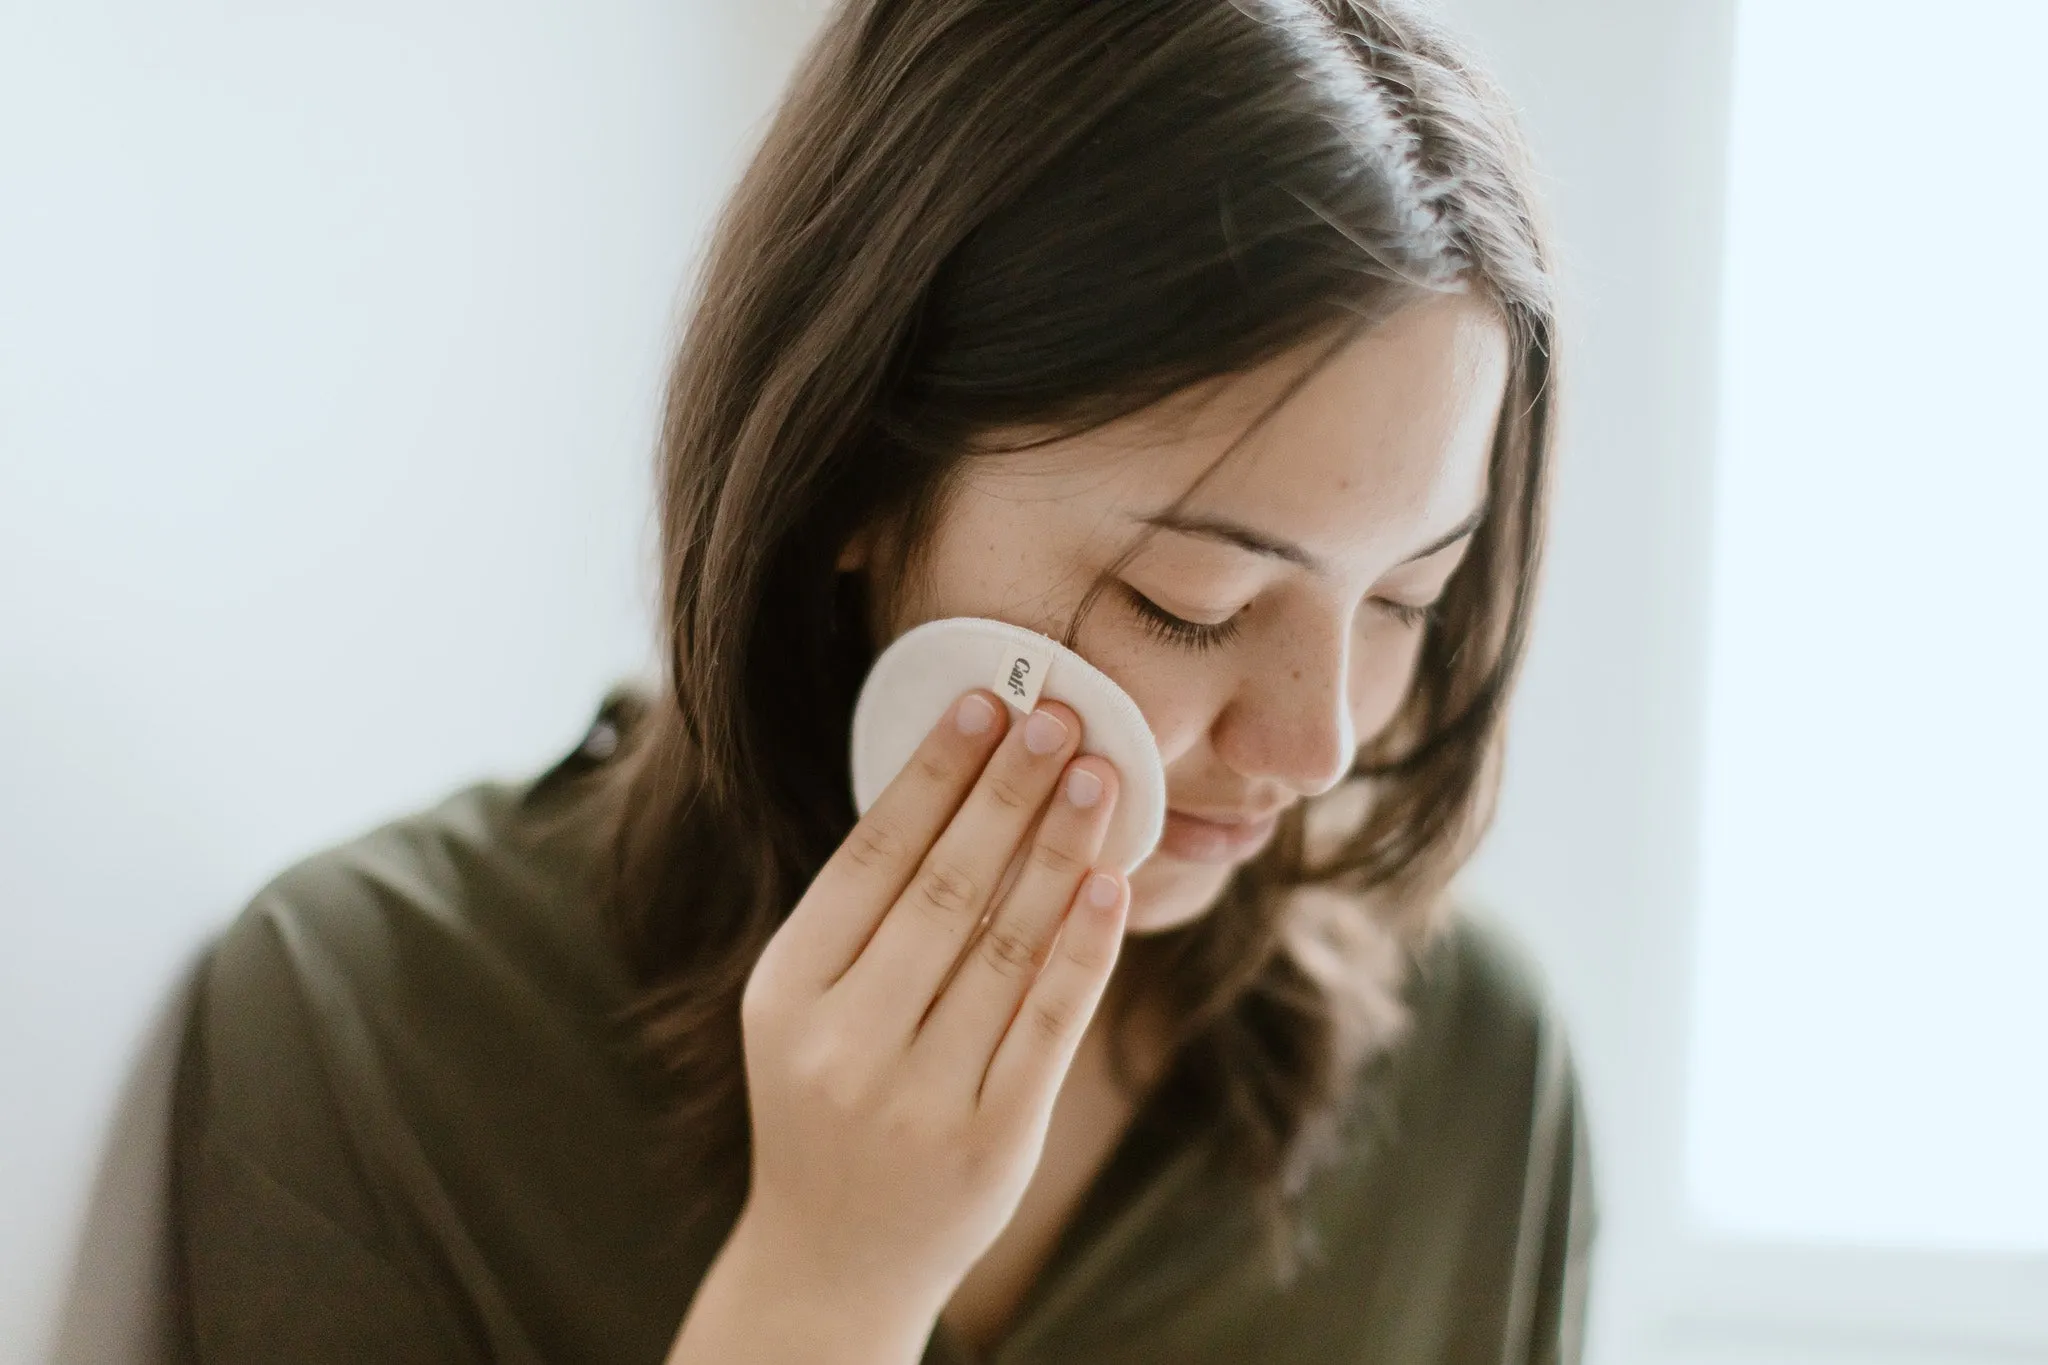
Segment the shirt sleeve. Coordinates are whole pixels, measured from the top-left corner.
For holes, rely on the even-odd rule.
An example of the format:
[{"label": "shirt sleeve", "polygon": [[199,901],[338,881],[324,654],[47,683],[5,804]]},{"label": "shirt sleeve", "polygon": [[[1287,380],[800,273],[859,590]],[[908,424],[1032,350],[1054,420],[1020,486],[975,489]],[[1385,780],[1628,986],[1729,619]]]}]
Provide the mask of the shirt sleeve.
[{"label": "shirt sleeve", "polygon": [[445,1336],[414,1290],[395,1268],[241,1154],[224,1149],[202,1135],[181,1157],[188,1165],[180,1190],[186,1220],[181,1241],[189,1358],[201,1365],[238,1365],[289,1360],[310,1365],[371,1360],[428,1364],[469,1359]]},{"label": "shirt sleeve", "polygon": [[[1538,969],[1516,941],[1495,921],[1459,917],[1427,966],[1418,1012],[1418,1065],[1409,1088],[1411,1132],[1400,1180],[1435,1194],[1412,1202],[1401,1228],[1416,1243],[1439,1237],[1448,1250],[1437,1311],[1455,1313],[1455,1322],[1417,1325],[1417,1333],[1442,1332],[1442,1347],[1431,1359],[1503,1365],[1578,1365],[1583,1356],[1590,1251],[1594,1234],[1594,1176],[1585,1110],[1566,1029],[1548,1003]],[[1426,1297],[1433,1281],[1420,1265],[1398,1279],[1408,1295]]]},{"label": "shirt sleeve", "polygon": [[261,897],[213,947],[199,977],[180,1060],[172,1127],[172,1201],[180,1317],[188,1358],[200,1365],[242,1365],[289,1360],[298,1365],[353,1365],[365,1361],[437,1365],[481,1360],[454,1312],[404,1266],[380,1225],[375,1192],[363,1182],[333,1095],[323,1083],[322,1045]]},{"label": "shirt sleeve", "polygon": [[1529,1296],[1526,1359],[1533,1365],[1578,1365],[1582,1358],[1591,1251],[1595,1222],[1591,1157],[1582,1098],[1561,1031],[1552,1026],[1540,1041],[1523,1235],[1524,1265],[1517,1268],[1517,1293]]}]

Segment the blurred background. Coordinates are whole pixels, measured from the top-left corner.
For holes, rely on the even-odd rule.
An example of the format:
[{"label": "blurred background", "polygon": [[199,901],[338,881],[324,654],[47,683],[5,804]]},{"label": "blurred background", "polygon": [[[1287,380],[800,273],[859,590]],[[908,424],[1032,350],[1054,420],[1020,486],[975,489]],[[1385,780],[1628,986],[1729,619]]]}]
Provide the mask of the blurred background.
[{"label": "blurred background", "polygon": [[[1602,1209],[1589,1358],[1602,1365],[1969,1365],[2048,1359],[2048,894],[2041,879],[2048,565],[2042,243],[2048,5],[2024,0],[1450,0],[1448,13],[1504,78],[1534,141],[1564,257],[1570,395],[1547,579],[1498,824],[1467,885],[1530,944],[1571,1027],[1593,1115]],[[203,941],[288,862],[478,777],[529,774],[578,739],[608,681],[650,666],[648,470],[660,381],[696,248],[822,7],[816,0],[216,4],[0,3],[0,1291],[0,1361],[127,1362],[153,1358],[169,1021]]]}]

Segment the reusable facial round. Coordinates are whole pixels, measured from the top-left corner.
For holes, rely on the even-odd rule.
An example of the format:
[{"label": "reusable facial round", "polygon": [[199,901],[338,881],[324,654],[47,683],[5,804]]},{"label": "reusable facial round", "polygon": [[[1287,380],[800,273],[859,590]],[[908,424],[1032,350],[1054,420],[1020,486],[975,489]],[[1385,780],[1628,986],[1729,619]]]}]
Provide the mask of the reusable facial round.
[{"label": "reusable facial round", "polygon": [[1166,783],[1160,751],[1139,707],[1121,687],[1074,651],[1037,632],[992,618],[950,617],[923,623],[894,640],[874,662],[857,698],[851,730],[851,769],[857,810],[864,815],[958,696],[975,687],[991,688],[1011,706],[1014,720],[1030,713],[1041,697],[1058,700],[1075,710],[1084,725],[1079,752],[1101,755],[1116,766],[1121,785],[1097,865],[1114,865],[1129,874],[1154,850],[1162,833],[1166,806]]}]

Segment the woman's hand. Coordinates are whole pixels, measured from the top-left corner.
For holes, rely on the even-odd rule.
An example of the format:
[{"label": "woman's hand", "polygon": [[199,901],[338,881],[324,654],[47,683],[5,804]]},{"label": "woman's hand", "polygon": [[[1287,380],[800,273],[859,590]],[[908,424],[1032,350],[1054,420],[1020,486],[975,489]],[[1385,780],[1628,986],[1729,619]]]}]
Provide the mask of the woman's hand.
[{"label": "woman's hand", "polygon": [[[1055,1098],[1119,953],[1128,887],[1116,869],[1091,873],[1118,789],[1115,766],[1095,754],[1068,761],[1081,740],[1078,714],[1050,700],[1020,725],[990,692],[975,690],[955,703],[818,874],[761,956],[743,994],[742,1019],[753,1138],[752,1183],[741,1222],[799,1278],[844,1303],[873,1303],[932,1318],[1011,1218],[1039,1161]],[[1003,897],[984,934],[975,930],[996,897]],[[1088,775],[1102,784],[1091,805],[1075,803],[1088,795]],[[1088,894],[1099,885],[1111,893],[1105,906]]]}]

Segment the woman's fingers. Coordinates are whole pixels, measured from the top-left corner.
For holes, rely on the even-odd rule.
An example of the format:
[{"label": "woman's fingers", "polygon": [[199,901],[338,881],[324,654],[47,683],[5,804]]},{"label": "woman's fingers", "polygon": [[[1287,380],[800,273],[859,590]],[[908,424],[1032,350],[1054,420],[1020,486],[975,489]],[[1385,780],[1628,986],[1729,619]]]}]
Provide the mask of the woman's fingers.
[{"label": "woman's fingers", "polygon": [[1066,912],[1101,847],[1118,790],[1115,767],[1100,756],[1080,756],[1068,767],[1012,888],[941,993],[912,1043],[913,1059],[931,1075],[964,1078],[977,1086],[1021,1001],[1052,950]]},{"label": "woman's fingers", "polygon": [[955,701],[821,869],[770,945],[776,958],[774,971],[811,998],[823,993],[849,970],[890,908],[906,890],[934,842],[953,819],[1009,727],[1009,707],[984,689],[976,689]]},{"label": "woman's fingers", "polygon": [[957,813],[939,836],[867,944],[834,989],[851,1016],[883,1031],[874,1041],[884,1046],[906,1047],[987,910],[1014,852],[1024,841],[1080,739],[1079,716],[1063,703],[1042,700],[1035,713],[1011,728]]},{"label": "woman's fingers", "polygon": [[[1080,1040],[1110,978],[1121,946],[1129,896],[1128,882],[1114,870],[1097,870],[1087,875],[1066,912],[1054,950],[1031,985],[988,1065],[979,1096],[980,1110],[1015,1124],[1048,1116]],[[1106,906],[1094,897],[1098,887],[1113,892]]]}]

